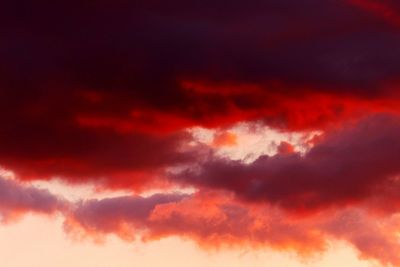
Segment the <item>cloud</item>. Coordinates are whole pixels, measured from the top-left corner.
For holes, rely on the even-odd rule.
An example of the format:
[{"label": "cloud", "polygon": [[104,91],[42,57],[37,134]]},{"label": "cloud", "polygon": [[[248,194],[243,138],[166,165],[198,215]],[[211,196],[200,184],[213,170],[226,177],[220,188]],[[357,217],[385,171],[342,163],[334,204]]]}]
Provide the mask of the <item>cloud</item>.
[{"label": "cloud", "polygon": [[0,218],[2,223],[12,221],[20,217],[26,213],[34,213],[47,215],[62,211],[67,208],[67,202],[64,200],[50,193],[49,191],[21,184],[15,180],[5,179],[0,176]]},{"label": "cloud", "polygon": [[[32,125],[28,119],[17,122],[6,122],[3,130],[0,134],[0,141],[2,148],[0,155],[0,164],[6,168],[14,171],[20,179],[28,180],[33,179],[50,179],[54,177],[60,178],[73,183],[96,182],[106,184],[111,187],[140,188],[153,182],[158,173],[167,167],[173,167],[194,160],[197,156],[198,151],[188,145],[192,138],[183,132],[160,136],[140,134],[140,133],[121,134],[106,130],[87,129],[71,126],[64,122],[54,125],[51,121],[43,122],[36,121]],[[29,132],[24,131],[25,126],[29,128]]]},{"label": "cloud", "polygon": [[305,257],[323,252],[329,248],[330,242],[340,240],[346,242],[357,250],[361,258],[395,266],[400,263],[400,259],[397,252],[400,247],[396,234],[400,221],[397,213],[392,214],[387,213],[383,216],[376,216],[366,210],[364,204],[339,210],[335,209],[328,209],[311,216],[293,216],[281,209],[268,205],[256,205],[248,203],[239,202],[231,195],[208,191],[203,191],[190,196],[181,197],[156,195],[146,198],[127,197],[94,201],[89,201],[81,203],[65,222],[65,227],[69,233],[75,234],[79,233],[83,237],[88,236],[100,241],[106,234],[115,234],[124,239],[130,241],[139,236],[144,241],[156,240],[170,236],[176,236],[187,239],[193,240],[206,249],[234,247],[249,247],[253,248],[268,247],[277,250],[295,252]]},{"label": "cloud", "polygon": [[[86,233],[96,238],[112,232],[129,241],[139,234],[145,240],[174,235],[190,238],[205,246],[228,244],[266,246],[297,251],[304,254],[325,249],[330,238],[342,239],[354,245],[363,257],[377,259],[384,263],[400,264],[395,252],[398,248],[395,238],[399,203],[400,143],[400,100],[398,91],[400,68],[399,4],[392,0],[296,0],[220,1],[147,0],[127,1],[29,0],[17,5],[5,0],[0,5],[0,58],[0,122],[0,166],[16,173],[16,180],[0,180],[0,212],[6,222],[27,212],[50,214],[60,211],[66,216],[66,231],[79,236]],[[321,131],[307,152],[294,149],[289,142],[277,145],[278,155],[261,156],[251,163],[216,156],[215,150],[238,143],[241,137],[229,133],[229,128],[237,122],[258,122],[284,133]],[[163,194],[146,197],[132,196],[67,203],[51,193],[22,183],[36,179],[49,180],[55,177],[72,184],[93,182],[111,190],[121,188],[136,191],[174,186],[189,186],[196,189],[195,195]],[[207,146],[198,143],[190,133],[191,127],[206,127],[217,133]]]},{"label": "cloud", "polygon": [[[306,0],[302,4],[289,0],[277,1],[255,1],[251,4],[244,4],[239,1],[231,1],[228,5],[222,1],[206,1],[201,5],[175,0],[167,5],[161,1],[138,1],[134,3],[123,1],[105,1],[101,4],[75,1],[61,1],[54,3],[44,1],[25,1],[25,7],[31,11],[23,17],[14,5],[5,3],[2,7],[2,18],[9,24],[3,34],[5,41],[2,46],[6,56],[3,64],[11,63],[5,73],[10,74],[4,82],[20,77],[18,85],[51,86],[52,82],[64,81],[65,86],[78,86],[91,89],[108,90],[112,88],[153,103],[179,105],[184,96],[176,86],[176,77],[202,77],[208,79],[249,81],[278,80],[293,83],[314,83],[327,86],[342,85],[351,88],[378,84],[384,80],[395,77],[398,57],[398,38],[389,25],[380,23],[374,16],[355,8],[346,1],[328,1]],[[23,54],[18,48],[24,43]],[[81,31],[75,31],[78,25]]]},{"label": "cloud", "polygon": [[183,164],[193,156],[183,152],[178,148],[192,139],[183,133],[188,128],[196,126],[223,128],[240,121],[260,120],[273,127],[285,130],[325,130],[332,124],[377,112],[399,112],[399,99],[397,94],[400,52],[400,39],[394,26],[347,1],[327,1],[307,0],[300,3],[291,0],[275,1],[253,1],[250,5],[237,1],[204,1],[201,5],[180,0],[168,1],[103,1],[99,3],[83,3],[79,1],[24,1],[24,7],[18,7],[10,3],[2,3],[0,10],[3,23],[1,34],[0,54],[3,60],[0,64],[0,98],[4,100],[1,105],[0,164],[20,174],[23,179],[48,179],[57,175],[74,181],[108,177],[127,187],[140,187],[140,181],[153,180],[154,173],[148,174],[149,170],[159,170],[168,165]]},{"label": "cloud", "polygon": [[109,198],[98,200],[84,200],[74,205],[73,212],[68,216],[64,225],[67,232],[78,238],[83,238],[86,234],[98,241],[101,241],[101,236],[105,234],[114,233],[126,240],[133,240],[139,233],[147,228],[147,223],[149,215],[156,206],[161,204],[177,202],[189,196],[182,194],[156,194],[149,197],[132,196],[128,196],[113,198]]},{"label": "cloud", "polygon": [[240,246],[269,246],[279,249],[296,251],[305,255],[318,251],[322,251],[325,247],[325,240],[311,229],[307,230],[301,226],[297,226],[282,217],[283,213],[277,209],[265,207],[261,209],[236,202],[231,196],[212,192],[202,192],[189,196],[162,196],[158,195],[145,198],[127,197],[84,202],[78,205],[65,222],[65,227],[69,233],[94,238],[95,241],[100,240],[107,234],[115,234],[124,239],[130,241],[139,236],[145,241],[157,240],[164,237],[175,236],[194,240],[205,248]]},{"label": "cloud", "polygon": [[233,192],[240,198],[249,201],[269,203],[275,204],[294,212],[309,212],[331,206],[343,206],[385,193],[393,184],[400,172],[400,143],[398,137],[400,133],[400,121],[398,117],[388,116],[375,116],[356,123],[351,124],[326,134],[308,151],[304,155],[296,152],[288,153],[281,153],[274,156],[261,156],[249,164],[240,161],[216,156],[210,157],[204,161],[175,175],[171,175],[171,180],[199,187],[226,190]]},{"label": "cloud", "polygon": [[383,19],[385,21],[399,28],[400,24],[399,6],[399,4],[392,0],[379,1],[369,0],[349,0],[349,2],[360,8],[370,12],[376,16]]},{"label": "cloud", "polygon": [[[309,0],[298,3],[291,0],[277,1],[254,1],[250,4],[232,0],[228,5],[222,1],[207,1],[200,5],[179,0],[171,1],[167,4],[160,1],[104,1],[100,4],[76,1],[57,1],[57,4],[43,0],[24,2],[29,14],[21,15],[21,8],[3,2],[1,16],[4,22],[1,49],[2,61],[0,71],[1,97],[8,100],[2,105],[8,116],[21,115],[27,125],[36,126],[40,123],[32,120],[30,125],[27,118],[38,117],[52,123],[68,122],[70,127],[76,119],[86,125],[112,126],[124,131],[151,126],[152,130],[173,129],[200,123],[209,124],[208,118],[217,117],[219,121],[242,119],[248,108],[272,104],[275,99],[267,94],[262,98],[246,94],[246,85],[256,86],[269,93],[277,93],[292,97],[318,93],[349,95],[361,98],[385,95],[389,89],[383,89],[396,82],[398,74],[399,46],[400,39],[391,26],[381,22],[374,16],[344,1],[325,1]],[[219,88],[209,88],[207,94],[186,90],[184,81],[223,84],[235,87],[236,93],[225,91],[225,97],[221,97]],[[89,103],[83,101],[78,96],[85,96]],[[170,119],[167,123],[157,116]],[[132,112],[140,117],[132,118]]]},{"label": "cloud", "polygon": [[66,201],[60,196],[53,195],[49,191],[37,188],[9,179],[0,179],[0,213],[4,223],[12,221],[27,213],[50,215],[59,212],[65,219],[64,228],[69,235],[79,239],[90,238],[96,241],[103,241],[107,235],[114,234],[126,241],[130,242],[138,238],[144,241],[152,241],[171,236],[175,236],[195,241],[205,249],[240,247],[262,248],[267,247],[277,250],[295,252],[303,258],[323,252],[329,248],[331,242],[341,240],[354,247],[361,258],[395,266],[400,263],[397,251],[400,249],[397,234],[400,223],[398,209],[388,209],[377,204],[377,196],[342,208],[328,208],[305,216],[294,214],[274,205],[254,203],[237,199],[234,194],[221,191],[208,191],[202,190],[190,195],[177,193],[165,194],[157,194],[145,197],[135,195],[98,199],[83,199],[74,203]]},{"label": "cloud", "polygon": [[221,133],[216,133],[213,140],[212,145],[216,147],[233,146],[237,145],[237,137],[234,133],[228,132],[219,132]]}]

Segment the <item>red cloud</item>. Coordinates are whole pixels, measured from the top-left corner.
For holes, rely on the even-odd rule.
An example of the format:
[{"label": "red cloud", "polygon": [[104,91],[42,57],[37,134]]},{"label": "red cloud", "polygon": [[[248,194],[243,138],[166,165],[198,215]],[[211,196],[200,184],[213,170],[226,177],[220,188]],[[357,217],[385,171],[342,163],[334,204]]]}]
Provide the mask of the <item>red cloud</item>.
[{"label": "red cloud", "polygon": [[[389,0],[380,1],[372,0],[347,0],[351,3],[365,10],[370,12],[380,18],[381,18],[399,28],[400,24],[400,15],[398,11],[399,11],[396,7],[396,2]],[[397,7],[398,9],[398,4]]]},{"label": "red cloud", "polygon": [[[26,1],[24,10],[30,10],[29,15],[21,17],[20,9],[6,2],[0,8],[0,15],[4,21],[1,33],[0,94],[1,99],[0,164],[17,172],[23,178],[39,179],[59,176],[75,181],[102,178],[132,187],[140,187],[143,176],[154,177],[152,171],[183,163],[191,156],[179,150],[180,144],[190,142],[190,138],[182,137],[182,131],[193,126],[223,128],[240,121],[261,120],[273,127],[289,131],[314,129],[325,130],[333,124],[377,112],[389,112],[398,113],[399,101],[396,95],[400,56],[398,35],[387,23],[378,23],[375,17],[344,2],[308,0],[302,3],[290,0],[274,1],[256,1],[251,4],[235,1],[207,1],[201,5],[179,0],[171,1],[167,4],[161,1],[105,1],[101,4],[62,0],[51,3],[44,1]],[[389,12],[394,1],[385,1],[376,9],[385,16],[394,17],[395,12]],[[370,1],[356,1],[370,7]],[[157,150],[157,156],[149,152]]]},{"label": "red cloud", "polygon": [[[85,182],[89,180],[101,180],[113,186],[133,188],[141,188],[154,183],[154,179],[167,168],[189,163],[197,160],[199,151],[191,146],[192,138],[185,130],[193,126],[202,126],[221,129],[239,121],[260,120],[271,126],[287,131],[317,129],[326,131],[347,121],[377,113],[391,113],[396,115],[399,111],[398,98],[392,94],[371,99],[350,94],[317,93],[313,90],[298,89],[291,92],[280,92],[260,86],[253,86],[249,92],[241,85],[229,84],[222,95],[218,94],[221,84],[205,84],[209,91],[190,93],[184,97],[186,101],[175,106],[161,107],[148,106],[138,103],[136,98],[127,91],[103,92],[99,90],[92,90],[89,98],[79,90],[64,90],[47,93],[41,90],[31,91],[32,98],[19,97],[10,91],[0,91],[0,96],[8,100],[0,117],[4,123],[0,132],[0,165],[14,171],[23,179],[48,179],[58,177],[74,182]],[[215,140],[216,144],[234,143],[234,137],[224,138],[220,137]],[[191,87],[204,86],[200,83],[193,83]],[[181,93],[185,96],[186,88]]]},{"label": "red cloud", "polygon": [[[191,1],[181,0],[159,1],[140,0],[126,1],[29,0],[18,6],[8,1],[0,3],[1,32],[0,61],[0,166],[12,170],[23,180],[59,178],[74,183],[101,182],[105,187],[141,190],[173,184],[188,185],[200,191],[192,197],[157,195],[149,198],[133,197],[85,201],[67,205],[73,210],[63,210],[62,201],[48,192],[24,186],[14,181],[0,181],[0,211],[6,220],[28,211],[49,214],[61,209],[65,214],[67,230],[93,234],[115,233],[128,240],[139,230],[148,239],[177,235],[191,238],[202,244],[248,244],[295,250],[304,253],[323,250],[329,238],[343,239],[355,246],[363,256],[400,266],[395,239],[397,220],[390,218],[400,205],[397,188],[400,171],[400,100],[398,92],[400,68],[399,5],[391,0],[296,1],[288,0],[223,1],[217,0]],[[201,126],[223,132],[234,123],[257,121],[284,132],[317,130],[324,133],[304,155],[283,142],[274,157],[263,156],[249,164],[215,156],[212,148],[199,145],[187,131],[190,127]],[[235,137],[226,134],[215,136],[214,146],[235,144]]]}]

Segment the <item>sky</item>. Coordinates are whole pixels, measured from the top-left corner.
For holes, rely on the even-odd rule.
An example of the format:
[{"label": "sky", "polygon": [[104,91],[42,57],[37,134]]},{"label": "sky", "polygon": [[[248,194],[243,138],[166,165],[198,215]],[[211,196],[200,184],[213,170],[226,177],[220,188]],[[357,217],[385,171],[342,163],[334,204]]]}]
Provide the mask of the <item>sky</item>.
[{"label": "sky", "polygon": [[400,60],[400,2],[393,0],[262,0],[244,1],[74,0],[27,0],[20,2],[0,1],[0,259],[5,267],[102,266],[182,267],[187,266],[249,266],[294,267],[337,266],[362,267],[400,266]]}]

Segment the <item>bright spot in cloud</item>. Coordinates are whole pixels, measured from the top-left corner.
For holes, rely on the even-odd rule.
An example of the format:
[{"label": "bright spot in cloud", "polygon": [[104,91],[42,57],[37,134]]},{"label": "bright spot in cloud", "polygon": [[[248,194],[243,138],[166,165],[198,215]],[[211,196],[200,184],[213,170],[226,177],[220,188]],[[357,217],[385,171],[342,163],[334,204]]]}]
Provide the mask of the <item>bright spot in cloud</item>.
[{"label": "bright spot in cloud", "polygon": [[[267,155],[272,156],[278,153],[278,147],[281,142],[285,142],[291,144],[297,152],[304,153],[311,148],[310,141],[313,137],[321,133],[316,131],[308,132],[282,132],[268,127],[258,122],[244,122],[234,125],[232,128],[216,130],[203,128],[199,127],[193,128],[190,131],[196,141],[207,145],[214,148],[219,156],[227,157],[234,160],[242,160],[246,162],[252,162],[260,156],[263,155]],[[215,138],[220,138],[221,133],[228,133],[227,137],[231,138],[229,139],[226,145],[215,145]]]}]

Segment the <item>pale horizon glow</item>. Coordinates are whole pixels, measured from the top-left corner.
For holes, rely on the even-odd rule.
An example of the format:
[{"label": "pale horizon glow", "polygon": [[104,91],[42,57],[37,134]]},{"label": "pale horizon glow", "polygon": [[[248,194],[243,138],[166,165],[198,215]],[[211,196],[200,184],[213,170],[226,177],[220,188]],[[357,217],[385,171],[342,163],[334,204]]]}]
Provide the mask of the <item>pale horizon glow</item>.
[{"label": "pale horizon glow", "polygon": [[175,237],[144,243],[138,240],[131,243],[122,241],[115,237],[109,236],[104,244],[96,244],[88,240],[78,242],[68,237],[62,230],[62,218],[47,218],[34,215],[29,215],[20,221],[13,224],[0,226],[0,249],[2,257],[2,266],[12,267],[31,266],[50,267],[54,266],[61,267],[107,267],[111,266],[126,267],[138,266],[143,267],[187,267],[188,262],[192,267],[218,267],[222,266],[239,267],[277,267],[281,266],[290,267],[335,267],[340,266],[363,267],[374,267],[373,263],[358,259],[354,250],[343,243],[335,243],[330,250],[323,254],[309,259],[302,259],[292,254],[273,251],[267,249],[254,251],[248,249],[234,250],[206,251],[201,249],[191,241],[186,241]]}]

